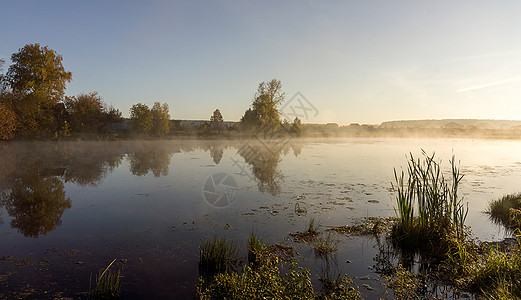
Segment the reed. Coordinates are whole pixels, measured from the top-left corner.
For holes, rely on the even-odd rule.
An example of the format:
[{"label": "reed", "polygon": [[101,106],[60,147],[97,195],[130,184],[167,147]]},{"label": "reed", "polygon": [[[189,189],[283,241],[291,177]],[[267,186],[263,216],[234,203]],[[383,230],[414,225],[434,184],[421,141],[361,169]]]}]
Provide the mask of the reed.
[{"label": "reed", "polygon": [[254,266],[258,266],[266,256],[267,246],[261,239],[257,237],[253,231],[249,234],[248,241],[248,262]]},{"label": "reed", "polygon": [[392,189],[396,196],[396,206],[395,211],[399,219],[393,227],[392,236],[397,243],[413,248],[420,248],[426,244],[434,245],[448,235],[454,234],[459,239],[464,238],[464,224],[468,211],[468,206],[464,206],[462,200],[458,195],[459,186],[463,177],[460,173],[453,156],[450,162],[451,166],[451,180],[446,180],[441,167],[441,161],[436,161],[434,152],[430,157],[422,150],[423,159],[415,159],[411,152],[408,161],[407,176],[402,170],[399,174],[394,168],[395,183],[391,183]]},{"label": "reed", "polygon": [[329,235],[326,235],[328,236],[316,238],[313,244],[313,248],[315,253],[315,256],[319,257],[323,257],[326,256],[331,253],[337,251],[338,247],[338,240],[334,239]]},{"label": "reed", "polygon": [[236,242],[227,242],[225,238],[220,238],[214,237],[214,239],[199,243],[199,269],[201,274],[210,274],[232,271],[236,266],[238,262],[238,258],[239,250]]}]

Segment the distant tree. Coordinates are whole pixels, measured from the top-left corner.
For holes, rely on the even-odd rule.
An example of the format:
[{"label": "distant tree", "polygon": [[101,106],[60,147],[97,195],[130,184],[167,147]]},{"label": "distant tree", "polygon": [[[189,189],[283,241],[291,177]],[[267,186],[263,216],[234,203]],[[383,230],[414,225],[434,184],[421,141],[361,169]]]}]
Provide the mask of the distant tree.
[{"label": "distant tree", "polygon": [[159,102],[155,102],[150,112],[151,114],[151,132],[155,135],[160,137],[165,135],[169,132],[170,128],[170,121],[169,108],[167,102],[161,105]]},{"label": "distant tree", "polygon": [[210,118],[211,125],[213,130],[216,131],[220,132],[223,130],[224,126],[223,117],[219,109],[216,109],[213,113],[213,114]]},{"label": "distant tree", "polygon": [[0,140],[5,140],[10,139],[14,137],[14,132],[16,128],[16,115],[13,111],[1,104],[0,105]]},{"label": "distant tree", "polygon": [[296,117],[291,127],[291,132],[294,133],[299,136],[302,132],[302,121],[297,117]]},{"label": "distant tree", "polygon": [[152,118],[150,110],[146,104],[139,103],[132,106],[130,110],[130,117],[131,125],[134,130],[139,133],[150,133],[152,126]]},{"label": "distant tree", "polygon": [[70,81],[72,77],[71,73],[65,70],[62,64],[62,57],[53,50],[46,46],[42,47],[38,44],[28,44],[15,53],[11,57],[12,63],[3,79],[4,85],[9,89],[10,97],[10,107],[18,116],[20,132],[25,135],[31,135],[54,134],[59,126],[54,118],[56,105],[63,100],[66,83]]},{"label": "distant tree", "polygon": [[276,79],[274,79],[269,82],[261,82],[258,87],[254,100],[252,104],[252,109],[260,124],[262,126],[270,130],[268,133],[277,131],[280,126],[280,116],[277,108],[284,100],[285,94],[282,90],[282,85],[280,81]]},{"label": "distant tree", "polygon": [[245,112],[243,116],[240,121],[240,126],[242,130],[247,131],[251,131],[260,126],[260,122],[258,117],[255,113],[251,108],[250,108],[245,111]]},{"label": "distant tree", "polygon": [[92,93],[81,94],[75,97],[66,97],[65,104],[69,114],[72,131],[82,133],[91,133],[100,131],[104,125],[106,110],[105,104],[97,92],[90,92]]}]

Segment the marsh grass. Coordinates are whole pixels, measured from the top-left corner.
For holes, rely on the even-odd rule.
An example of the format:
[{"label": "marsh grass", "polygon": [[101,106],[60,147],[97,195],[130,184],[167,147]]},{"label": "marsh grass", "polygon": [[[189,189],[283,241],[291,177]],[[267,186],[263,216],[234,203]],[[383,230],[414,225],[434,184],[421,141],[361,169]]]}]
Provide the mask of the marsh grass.
[{"label": "marsh grass", "polygon": [[326,256],[331,253],[337,251],[339,241],[333,238],[329,234],[324,237],[319,237],[314,240],[313,245],[314,252],[316,257],[322,257]]},{"label": "marsh grass", "polygon": [[100,270],[98,275],[95,278],[93,282],[92,278],[92,274],[90,280],[89,295],[95,299],[109,299],[118,298],[121,288],[121,279],[122,277],[120,268],[118,271],[112,271],[110,268],[116,260],[115,258],[104,270]]},{"label": "marsh grass", "polygon": [[517,228],[521,228],[521,193],[517,193],[519,194],[507,195],[501,198],[490,202],[486,211],[489,215],[491,220],[495,223],[503,225],[506,229],[513,232]]},{"label": "marsh grass", "polygon": [[227,242],[225,238],[220,238],[214,237],[213,239],[200,243],[199,248],[199,270],[202,275],[212,275],[216,273],[234,271],[239,262],[239,249],[236,242]]},{"label": "marsh grass", "polygon": [[306,232],[307,233],[313,235],[317,234],[320,228],[321,227],[320,222],[314,220],[316,219],[312,218],[311,218],[308,224],[308,228]]},{"label": "marsh grass", "polygon": [[256,236],[254,232],[251,232],[248,238],[248,262],[254,266],[259,266],[266,254],[267,250],[267,246],[261,239]]},{"label": "marsh grass", "polygon": [[400,174],[394,169],[395,183],[392,183],[392,188],[396,196],[397,207],[395,211],[399,220],[394,224],[391,235],[394,244],[402,248],[434,252],[445,253],[447,249],[443,243],[445,237],[452,235],[459,239],[464,239],[465,235],[464,223],[469,209],[463,205],[462,200],[458,195],[459,185],[463,177],[460,173],[453,156],[451,162],[451,180],[446,180],[441,168],[441,162],[435,160],[435,154],[428,155],[422,149],[423,159],[415,159],[411,153],[408,160],[407,177],[402,170]]}]

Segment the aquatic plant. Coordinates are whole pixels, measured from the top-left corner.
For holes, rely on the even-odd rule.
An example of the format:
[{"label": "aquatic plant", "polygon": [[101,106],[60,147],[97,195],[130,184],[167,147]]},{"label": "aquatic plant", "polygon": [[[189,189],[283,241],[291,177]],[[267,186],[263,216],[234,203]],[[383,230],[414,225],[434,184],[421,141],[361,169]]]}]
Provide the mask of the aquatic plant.
[{"label": "aquatic plant", "polygon": [[254,232],[251,232],[248,238],[248,262],[254,266],[258,266],[262,260],[266,253],[267,248],[266,244],[263,243],[261,239],[256,236]]},{"label": "aquatic plant", "polygon": [[285,274],[281,274],[278,265],[278,258],[268,260],[257,269],[252,268],[251,265],[244,267],[241,274],[236,272],[222,273],[215,276],[207,288],[204,288],[204,281],[201,277],[197,286],[196,285],[197,295],[201,299],[312,299],[358,299],[359,295],[358,291],[350,286],[352,282],[346,275],[340,283],[334,294],[326,295],[321,295],[315,294],[313,288],[310,277],[309,270],[298,266],[293,263],[289,264],[289,269]]},{"label": "aquatic plant", "polygon": [[116,260],[115,258],[104,270],[99,272],[94,281],[90,277],[90,283],[89,292],[90,296],[96,299],[105,299],[118,298],[120,291],[122,282],[121,281],[122,276],[119,268],[117,272],[111,270],[110,268]]},{"label": "aquatic plant", "polygon": [[315,219],[313,218],[311,218],[308,224],[308,228],[306,232],[309,234],[313,234],[311,235],[317,234],[320,227],[320,222],[315,222]]},{"label": "aquatic plant", "polygon": [[399,220],[394,224],[391,236],[397,245],[412,249],[431,248],[439,246],[441,241],[448,235],[455,235],[459,240],[465,237],[464,224],[468,211],[468,206],[464,206],[458,192],[459,185],[463,177],[460,173],[453,156],[451,162],[451,180],[446,180],[440,165],[434,158],[434,152],[430,157],[422,149],[423,159],[415,159],[411,153],[408,161],[407,178],[402,170],[399,176],[395,168],[394,170],[395,183],[391,184],[396,197],[397,208],[395,211]]},{"label": "aquatic plant", "polygon": [[521,228],[521,193],[516,194],[507,195],[499,199],[490,202],[486,211],[489,215],[491,220],[496,223],[501,224],[508,230],[514,231],[517,228]]},{"label": "aquatic plant", "polygon": [[224,237],[220,238],[214,237],[214,239],[199,243],[199,270],[201,274],[208,275],[221,272],[227,272],[233,270],[239,262],[238,257],[239,250],[236,242],[227,242]]},{"label": "aquatic plant", "polygon": [[313,244],[313,248],[315,253],[315,256],[320,257],[327,255],[338,250],[338,240],[332,238],[331,235],[328,235],[324,237],[320,237],[316,238]]}]

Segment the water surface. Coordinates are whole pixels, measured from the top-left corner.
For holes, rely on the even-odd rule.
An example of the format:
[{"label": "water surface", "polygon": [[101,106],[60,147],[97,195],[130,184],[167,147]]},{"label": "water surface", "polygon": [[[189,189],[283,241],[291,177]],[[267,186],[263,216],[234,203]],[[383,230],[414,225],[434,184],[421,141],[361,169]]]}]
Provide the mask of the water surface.
[{"label": "water surface", "polygon": [[374,270],[378,249],[376,241],[360,237],[337,236],[341,242],[337,253],[327,260],[315,258],[309,245],[294,243],[288,233],[304,230],[312,217],[324,226],[350,225],[365,217],[394,217],[392,192],[393,168],[406,167],[406,155],[410,152],[419,157],[422,149],[439,157],[448,169],[448,160],[455,155],[465,176],[460,190],[469,208],[467,220],[475,236],[482,240],[501,240],[507,233],[491,223],[483,212],[489,201],[520,190],[521,174],[521,141],[453,139],[296,139],[269,145],[259,140],[205,141],[23,142],[0,144],[0,189],[2,193],[0,212],[0,295],[27,291],[37,298],[46,295],[81,296],[80,292],[89,290],[89,276],[116,259],[125,274],[123,296],[137,298],[160,297],[191,297],[199,273],[197,265],[199,243],[216,235],[239,241],[245,258],[247,236],[253,230],[268,243],[283,243],[295,246],[302,265],[311,268],[314,282],[318,284],[318,278],[343,273],[358,277],[355,281],[360,285],[367,283],[376,287],[374,291],[363,290],[364,296],[371,298],[381,296],[385,292],[374,279],[378,277]]}]

